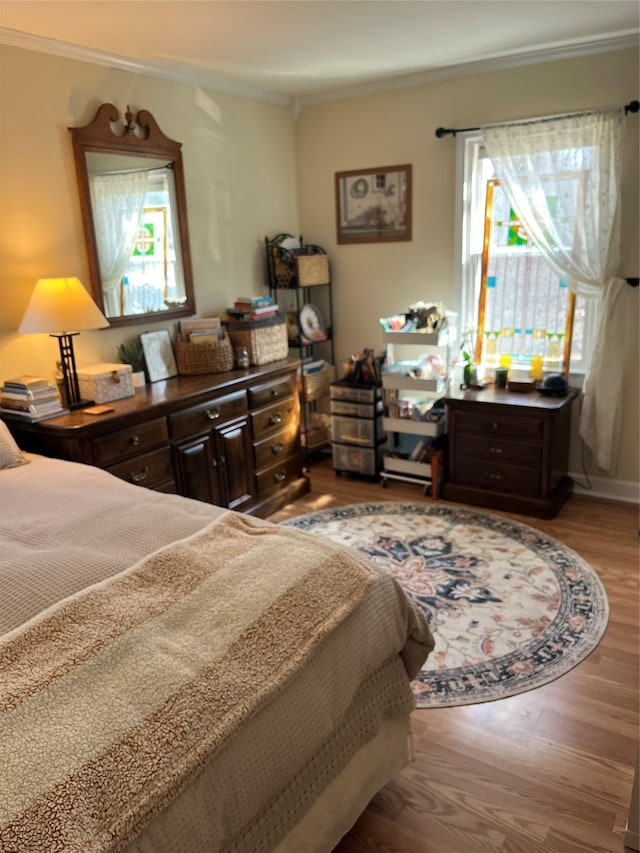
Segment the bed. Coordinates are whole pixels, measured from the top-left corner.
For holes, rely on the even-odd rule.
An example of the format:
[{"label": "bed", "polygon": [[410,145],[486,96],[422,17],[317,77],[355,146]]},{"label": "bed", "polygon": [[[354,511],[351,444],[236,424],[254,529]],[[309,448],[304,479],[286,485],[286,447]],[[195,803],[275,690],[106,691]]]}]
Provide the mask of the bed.
[{"label": "bed", "polygon": [[347,550],[304,533],[191,500],[130,485],[97,468],[20,452],[0,421],[0,849],[8,851],[126,851],[130,853],[190,853],[201,851],[277,851],[283,853],[331,850],[373,796],[410,758],[411,681],[434,645],[426,623],[393,580]]}]

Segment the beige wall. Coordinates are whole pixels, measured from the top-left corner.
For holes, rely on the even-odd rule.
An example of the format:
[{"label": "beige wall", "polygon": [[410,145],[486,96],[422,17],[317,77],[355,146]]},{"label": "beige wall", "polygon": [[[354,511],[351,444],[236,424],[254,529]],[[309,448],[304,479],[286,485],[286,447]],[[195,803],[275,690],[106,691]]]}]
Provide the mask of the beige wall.
[{"label": "beige wall", "polygon": [[[150,110],[165,134],[182,142],[198,315],[223,310],[240,291],[259,292],[264,282],[263,237],[284,231],[304,236],[330,251],[333,270],[337,361],[365,346],[381,347],[378,318],[423,298],[455,305],[454,256],[455,140],[434,138],[434,129],[440,125],[456,127],[624,103],[637,96],[638,51],[630,51],[466,77],[304,107],[295,124],[288,108],[147,76],[0,45],[0,378],[23,371],[52,374],[58,347],[47,335],[20,335],[15,333],[37,278],[75,274],[88,285],[88,271],[68,126],[89,123],[101,102]],[[344,169],[413,163],[413,241],[405,243],[337,247],[335,239],[334,173]],[[626,388],[620,461],[614,477],[631,483],[638,482],[638,290],[628,298],[635,321],[631,356],[625,368]],[[638,116],[628,118],[624,171],[622,275],[638,275]],[[163,322],[81,334],[75,344],[79,364],[115,360],[115,346],[147,328],[164,328]],[[571,470],[580,471],[580,443],[574,437]]]},{"label": "beige wall", "polygon": [[[438,140],[433,133],[438,126],[459,127],[622,104],[637,97],[638,51],[623,52],[494,72],[305,106],[296,125],[300,224],[307,240],[324,246],[331,255],[333,273],[337,361],[364,347],[383,348],[378,318],[402,310],[418,299],[441,301],[452,310],[457,304],[454,237],[455,219],[456,141],[451,137]],[[405,163],[413,164],[413,241],[409,242],[337,246],[335,235],[334,172]],[[626,388],[619,463],[613,478],[638,483],[638,289],[628,291],[627,300],[634,322],[630,358],[624,369]],[[623,174],[622,276],[637,276],[639,267],[638,170],[638,115],[628,117]],[[573,436],[571,471],[581,471],[580,442]]]},{"label": "beige wall", "polygon": [[[287,230],[297,231],[293,119],[289,108],[132,73],[0,45],[0,380],[18,372],[53,373],[58,347],[47,335],[22,335],[15,333],[38,277],[74,275],[90,286],[69,126],[89,124],[101,102],[112,102],[120,109],[149,109],[164,134],[182,143],[197,309],[200,316],[225,309],[240,292],[260,292],[264,283],[264,236]],[[174,328],[174,324],[158,323],[81,334],[76,340],[77,364],[117,361],[116,345],[149,328]]]}]

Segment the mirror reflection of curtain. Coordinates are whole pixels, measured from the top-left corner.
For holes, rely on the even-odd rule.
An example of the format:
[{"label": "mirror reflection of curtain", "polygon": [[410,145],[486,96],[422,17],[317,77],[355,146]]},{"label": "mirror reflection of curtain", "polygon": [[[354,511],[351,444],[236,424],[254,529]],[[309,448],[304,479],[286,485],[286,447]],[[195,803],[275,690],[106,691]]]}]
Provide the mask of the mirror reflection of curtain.
[{"label": "mirror reflection of curtain", "polygon": [[146,195],[149,173],[145,171],[134,171],[126,173],[90,175],[89,181],[92,203],[106,317],[121,315],[120,298],[120,287],[122,278],[128,268],[140,225]]},{"label": "mirror reflection of curtain", "polygon": [[580,434],[601,469],[612,472],[615,464],[621,410],[622,366],[625,362],[628,316],[633,313],[628,285],[618,275],[620,235],[620,199],[622,144],[624,117],[622,108],[551,120],[483,129],[483,140],[500,182],[527,233],[556,275],[569,281],[570,288],[579,295],[599,300],[600,327],[589,373],[584,386],[584,402],[580,423]]}]

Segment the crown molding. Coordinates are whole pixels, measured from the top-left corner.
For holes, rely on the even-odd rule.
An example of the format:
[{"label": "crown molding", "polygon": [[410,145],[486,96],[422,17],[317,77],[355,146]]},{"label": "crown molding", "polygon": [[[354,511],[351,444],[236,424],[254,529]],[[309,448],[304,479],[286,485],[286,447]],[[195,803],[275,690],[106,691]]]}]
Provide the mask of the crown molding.
[{"label": "crown molding", "polygon": [[142,74],[248,98],[291,107],[296,116],[305,105],[338,100],[466,76],[591,55],[637,48],[640,42],[637,31],[611,35],[595,41],[575,42],[527,52],[511,51],[498,57],[484,58],[454,65],[380,79],[376,81],[331,89],[315,94],[293,96],[277,94],[220,78],[214,74],[181,67],[168,67],[140,61],[118,55],[6,28],[0,26],[0,43],[25,49],[105,66],[138,74]]},{"label": "crown molding", "polygon": [[596,41],[576,42],[527,52],[523,51],[512,51],[498,57],[494,57],[397,76],[310,95],[301,96],[297,98],[298,109],[316,103],[338,100],[402,88],[422,85],[454,78],[498,71],[535,64],[539,64],[597,54],[615,52],[640,47],[640,37],[637,31],[633,31],[606,37]]},{"label": "crown molding", "polygon": [[0,26],[0,43],[11,46],[104,66],[133,73],[142,74],[248,98],[288,106],[293,102],[291,97],[268,92],[253,87],[235,83],[218,78],[212,74],[179,67],[168,67],[134,60],[118,55],[6,28]]}]

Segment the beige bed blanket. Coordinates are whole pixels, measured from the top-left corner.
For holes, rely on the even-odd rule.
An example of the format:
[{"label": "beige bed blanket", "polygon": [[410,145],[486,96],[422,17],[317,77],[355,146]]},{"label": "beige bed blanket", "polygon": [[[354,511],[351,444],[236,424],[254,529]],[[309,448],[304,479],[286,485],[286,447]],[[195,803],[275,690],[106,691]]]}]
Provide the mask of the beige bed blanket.
[{"label": "beige bed blanket", "polygon": [[[432,645],[428,629],[388,576],[378,574],[343,549],[292,530],[209,508],[215,518],[202,530],[81,591],[5,635],[0,642],[0,849],[10,851],[116,851],[132,840],[185,786],[196,791],[201,779],[220,787],[219,802],[212,802],[208,839],[221,839],[216,849],[245,850],[270,849],[305,810],[301,789],[311,797],[342,768],[352,750],[374,734],[376,721],[407,710],[412,703],[406,675],[414,676]],[[110,490],[122,501],[130,495],[156,503],[158,515],[186,504],[201,513],[193,502],[165,502],[84,466],[72,466]],[[263,748],[266,733],[277,744],[290,745],[282,765],[252,779],[246,770]],[[23,551],[29,547],[21,533],[13,547]],[[309,726],[299,719],[308,707]]]}]

